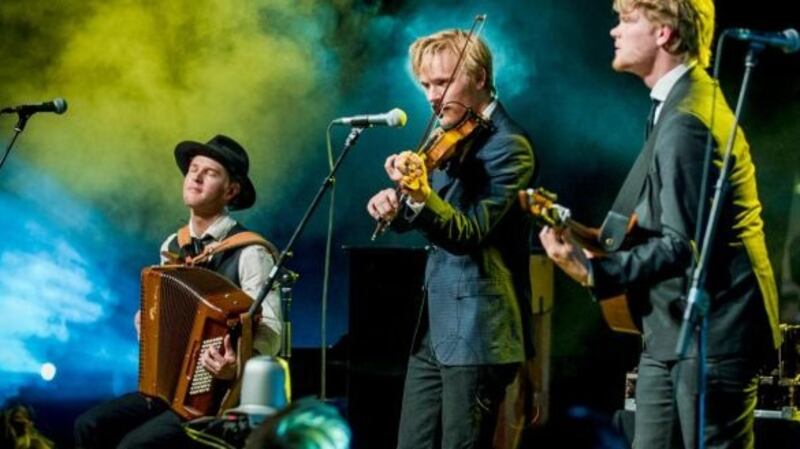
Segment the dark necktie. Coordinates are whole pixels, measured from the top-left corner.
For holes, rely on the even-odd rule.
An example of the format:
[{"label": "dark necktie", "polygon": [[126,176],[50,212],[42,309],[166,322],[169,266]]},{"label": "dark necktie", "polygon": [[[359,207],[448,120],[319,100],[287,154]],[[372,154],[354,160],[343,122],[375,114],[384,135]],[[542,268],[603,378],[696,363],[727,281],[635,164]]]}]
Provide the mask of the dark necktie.
[{"label": "dark necktie", "polygon": [[187,245],[186,252],[192,257],[199,255],[204,249],[206,245],[214,241],[214,237],[210,235],[207,235],[202,238],[192,237],[189,245]]},{"label": "dark necktie", "polygon": [[645,139],[646,141],[649,137],[655,124],[656,111],[660,102],[659,100],[651,98],[651,107],[648,116],[645,131]]}]

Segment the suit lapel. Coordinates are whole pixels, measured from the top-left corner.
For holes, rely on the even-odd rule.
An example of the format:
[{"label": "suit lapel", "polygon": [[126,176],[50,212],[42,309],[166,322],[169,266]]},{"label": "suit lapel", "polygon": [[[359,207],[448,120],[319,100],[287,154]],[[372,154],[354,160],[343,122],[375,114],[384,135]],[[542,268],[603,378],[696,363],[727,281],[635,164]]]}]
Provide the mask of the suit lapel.
[{"label": "suit lapel", "polygon": [[[669,93],[663,104],[659,119],[653,128],[634,164],[628,174],[600,230],[601,242],[607,240],[619,243],[627,230],[629,220],[641,198],[648,172],[653,164],[656,149],[655,144],[662,126],[671,114],[678,109],[680,101],[684,98],[692,77],[697,76],[695,70],[702,70],[695,66],[691,69],[678,80]],[[606,249],[610,251],[617,249],[608,247]]]}]

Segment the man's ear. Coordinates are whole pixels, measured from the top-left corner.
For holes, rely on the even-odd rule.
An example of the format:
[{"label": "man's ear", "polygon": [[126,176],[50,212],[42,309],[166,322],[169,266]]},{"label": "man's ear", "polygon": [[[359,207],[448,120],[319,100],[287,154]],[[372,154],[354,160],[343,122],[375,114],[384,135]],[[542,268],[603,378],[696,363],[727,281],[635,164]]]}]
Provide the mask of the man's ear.
[{"label": "man's ear", "polygon": [[671,27],[664,25],[658,26],[657,35],[657,44],[664,49],[671,50],[673,45],[672,43],[677,36],[677,32]]},{"label": "man's ear", "polygon": [[241,190],[241,184],[237,181],[232,181],[229,185],[225,195],[226,202],[230,201],[238,195]]},{"label": "man's ear", "polygon": [[475,83],[478,90],[483,90],[486,86],[487,80],[488,78],[487,73],[485,68],[481,67],[481,68],[475,79]]}]

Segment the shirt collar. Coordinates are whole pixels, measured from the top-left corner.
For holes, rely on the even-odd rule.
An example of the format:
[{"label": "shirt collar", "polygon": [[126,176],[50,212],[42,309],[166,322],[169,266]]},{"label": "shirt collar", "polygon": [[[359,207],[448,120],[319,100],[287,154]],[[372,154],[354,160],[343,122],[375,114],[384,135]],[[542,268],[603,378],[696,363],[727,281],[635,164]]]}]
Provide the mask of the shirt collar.
[{"label": "shirt collar", "polygon": [[650,93],[650,97],[658,102],[663,103],[672,89],[679,79],[695,65],[695,61],[688,63],[681,63],[672,69],[659,79],[653,87]]},{"label": "shirt collar", "polygon": [[480,115],[485,119],[489,120],[496,109],[498,102],[496,98],[493,98],[491,102],[481,111]]},{"label": "shirt collar", "polygon": [[207,236],[211,236],[214,240],[218,241],[225,237],[236,224],[236,222],[229,214],[222,214],[215,222],[210,225],[202,236],[198,236],[194,230],[191,221],[189,224],[190,234],[192,237],[199,238]]}]

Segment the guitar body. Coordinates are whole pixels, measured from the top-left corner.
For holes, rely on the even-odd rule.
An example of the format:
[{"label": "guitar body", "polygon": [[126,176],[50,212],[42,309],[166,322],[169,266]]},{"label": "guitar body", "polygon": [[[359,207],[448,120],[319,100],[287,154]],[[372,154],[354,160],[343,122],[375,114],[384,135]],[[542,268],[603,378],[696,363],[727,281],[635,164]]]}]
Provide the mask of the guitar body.
[{"label": "guitar body", "polygon": [[622,294],[608,298],[603,298],[599,299],[599,303],[603,317],[607,324],[613,331],[617,332],[633,334],[641,334],[641,324],[638,315],[634,314],[631,308],[631,304],[625,294]]},{"label": "guitar body", "polygon": [[[607,253],[599,241],[600,231],[596,228],[586,226],[572,219],[569,209],[555,203],[556,195],[544,189],[540,188],[519,191],[519,199],[523,208],[532,214],[535,219],[544,225],[569,230],[569,240],[589,251],[594,257],[604,257]],[[632,308],[627,295],[623,293],[612,297],[598,299],[604,319],[609,327],[616,332],[635,334],[641,334],[641,321]],[[634,218],[629,225],[629,231],[633,229],[635,222]]]}]

